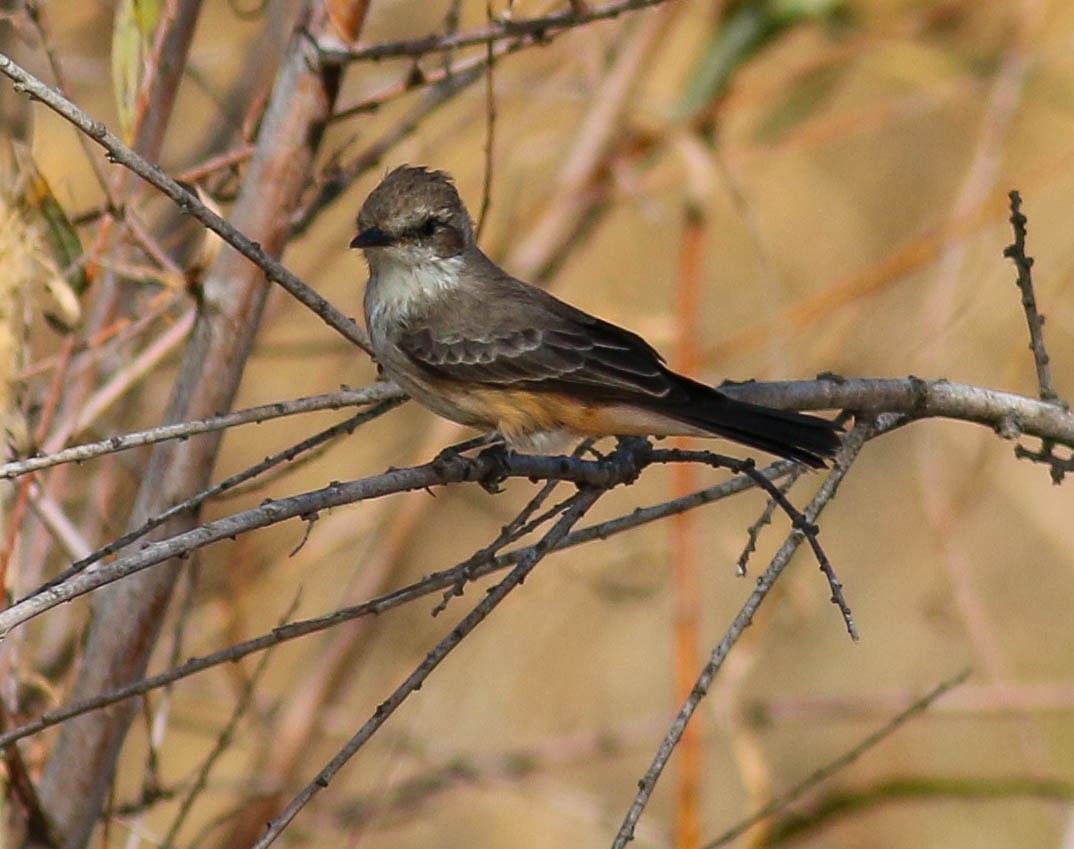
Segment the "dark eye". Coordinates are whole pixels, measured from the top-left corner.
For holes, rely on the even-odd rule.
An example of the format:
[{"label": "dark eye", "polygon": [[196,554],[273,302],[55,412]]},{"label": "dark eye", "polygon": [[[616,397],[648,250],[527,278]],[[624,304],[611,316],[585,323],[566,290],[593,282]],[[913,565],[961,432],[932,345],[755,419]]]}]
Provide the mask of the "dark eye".
[{"label": "dark eye", "polygon": [[424,238],[428,238],[433,236],[440,225],[440,222],[434,218],[428,218],[417,228],[417,236]]}]

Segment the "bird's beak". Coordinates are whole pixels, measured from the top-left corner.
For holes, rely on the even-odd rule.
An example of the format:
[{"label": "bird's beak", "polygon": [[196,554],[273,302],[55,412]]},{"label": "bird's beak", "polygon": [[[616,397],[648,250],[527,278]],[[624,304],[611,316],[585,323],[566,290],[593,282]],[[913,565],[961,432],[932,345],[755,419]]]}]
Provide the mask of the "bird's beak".
[{"label": "bird's beak", "polygon": [[362,249],[374,247],[383,247],[391,245],[394,241],[392,237],[377,227],[370,227],[360,231],[350,243],[350,247]]}]

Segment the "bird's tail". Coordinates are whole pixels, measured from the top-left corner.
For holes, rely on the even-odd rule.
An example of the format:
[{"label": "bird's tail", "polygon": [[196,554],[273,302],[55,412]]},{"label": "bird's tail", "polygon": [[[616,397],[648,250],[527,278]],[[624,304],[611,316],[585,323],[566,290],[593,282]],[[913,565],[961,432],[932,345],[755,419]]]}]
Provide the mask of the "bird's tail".
[{"label": "bird's tail", "polygon": [[677,419],[705,431],[778,456],[798,461],[815,468],[825,468],[825,459],[833,456],[840,447],[842,428],[832,421],[815,416],[772,408],[736,400],[708,387],[701,387],[707,391],[691,393],[694,399],[688,406],[669,411]]}]

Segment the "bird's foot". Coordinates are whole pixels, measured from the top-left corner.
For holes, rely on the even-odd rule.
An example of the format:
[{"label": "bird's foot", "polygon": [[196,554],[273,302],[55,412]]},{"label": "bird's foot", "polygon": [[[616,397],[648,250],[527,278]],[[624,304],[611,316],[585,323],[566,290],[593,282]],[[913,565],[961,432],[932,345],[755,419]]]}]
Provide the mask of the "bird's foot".
[{"label": "bird's foot", "polygon": [[502,483],[508,478],[510,470],[508,459],[510,453],[504,442],[500,441],[492,444],[482,450],[478,456],[478,461],[488,465],[476,482],[490,494],[497,494],[503,491]]}]

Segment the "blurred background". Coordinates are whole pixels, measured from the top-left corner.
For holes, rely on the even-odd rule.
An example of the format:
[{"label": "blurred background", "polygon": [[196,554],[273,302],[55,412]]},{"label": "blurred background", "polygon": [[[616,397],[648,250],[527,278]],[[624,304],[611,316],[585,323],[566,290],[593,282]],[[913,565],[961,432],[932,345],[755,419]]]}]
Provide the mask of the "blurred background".
[{"label": "blurred background", "polygon": [[[386,169],[408,161],[450,171],[475,217],[488,191],[480,242],[500,264],[583,308],[638,331],[702,381],[810,378],[825,370],[851,376],[946,378],[1037,397],[1037,382],[1008,246],[1007,191],[1023,193],[1037,290],[1059,395],[1073,395],[1074,5],[1056,0],[870,0],[731,3],[680,1],[580,27],[496,60],[490,83],[408,87],[413,57],[349,65],[319,163],[322,178],[355,161],[357,175],[288,245],[283,261],[346,314],[359,316],[366,265],[348,246],[358,206]],[[869,443],[822,522],[821,539],[844,584],[862,639],[849,640],[822,575],[801,552],[731,657],[695,718],[701,781],[693,804],[683,802],[677,754],[638,828],[636,846],[690,846],[683,819],[697,816],[701,846],[857,743],[930,688],[969,667],[969,681],[736,845],[827,847],[1074,847],[1074,568],[1074,496],[985,427],[930,419]],[[734,566],[765,500],[756,493],[551,557],[447,661],[281,838],[281,846],[608,847],[678,703],[675,663],[698,671],[788,530],[783,516],[764,532],[746,579]],[[178,846],[246,846],[483,592],[480,584],[433,619],[437,596],[273,649],[255,679],[258,657],[203,673],[148,697],[123,750],[104,846],[157,845],[247,687],[253,694],[176,840]],[[280,622],[358,602],[454,564],[491,540],[535,491],[532,484],[512,480],[498,496],[467,485],[385,499],[322,514],[302,548],[304,528],[293,521],[203,551],[172,604],[151,672],[264,632]],[[181,175],[240,145],[271,84],[296,3],[206,2],[161,157],[166,172]],[[237,405],[246,406],[374,382],[374,364],[279,289],[272,292]],[[209,519],[292,493],[423,461],[469,434],[408,403],[265,484],[209,506]],[[3,48],[50,83],[45,43],[66,69],[71,99],[114,129],[122,122],[113,87],[113,3],[45,3],[51,36],[7,23]],[[44,109],[19,100],[4,80],[0,104],[88,248],[99,235],[102,195],[75,131]],[[84,600],[52,611],[27,629],[11,667],[26,689],[23,720],[65,702],[88,609]],[[56,498],[74,514],[95,515],[94,546],[123,529],[139,461],[115,457],[64,470]],[[454,11],[464,32],[487,26],[486,3],[374,0],[360,38],[363,45],[445,32]],[[68,434],[70,444],[157,425],[172,384],[175,353],[166,353],[115,402]],[[225,439],[214,478],[232,474],[342,417],[324,413],[233,430]],[[17,381],[31,422],[49,389],[48,363],[67,337],[36,318]],[[28,517],[11,567],[16,596],[71,562]],[[684,482],[657,468],[602,501],[587,523],[670,498]],[[141,187],[130,203],[182,263],[197,238],[173,223],[168,205]],[[190,304],[176,279],[147,273],[136,297],[146,311],[165,296]],[[425,78],[484,59],[481,45],[420,60]],[[150,323],[107,354],[126,364],[164,331]],[[566,2],[510,3],[514,19],[566,10]],[[21,744],[32,770],[56,739],[52,730]],[[675,628],[697,610],[696,653]],[[802,506],[822,478],[811,474],[790,495]],[[709,486],[719,475],[698,470],[689,487]],[[211,183],[227,212],[227,174]],[[93,314],[92,286],[80,306]]]}]

